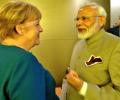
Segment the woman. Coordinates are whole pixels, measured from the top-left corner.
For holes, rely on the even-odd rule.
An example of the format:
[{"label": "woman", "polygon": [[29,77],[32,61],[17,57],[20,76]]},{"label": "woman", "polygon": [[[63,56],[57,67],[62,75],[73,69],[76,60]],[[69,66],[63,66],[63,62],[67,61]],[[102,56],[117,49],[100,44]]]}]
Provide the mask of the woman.
[{"label": "woman", "polygon": [[58,100],[58,98],[55,94],[55,81],[47,70],[45,70],[32,53],[28,52],[34,46],[39,44],[39,38],[40,32],[44,31],[43,30],[39,24],[40,18],[41,20],[41,15],[38,9],[34,6],[28,3],[17,1],[13,1],[6,4],[1,8],[0,13],[0,64],[0,100]]}]

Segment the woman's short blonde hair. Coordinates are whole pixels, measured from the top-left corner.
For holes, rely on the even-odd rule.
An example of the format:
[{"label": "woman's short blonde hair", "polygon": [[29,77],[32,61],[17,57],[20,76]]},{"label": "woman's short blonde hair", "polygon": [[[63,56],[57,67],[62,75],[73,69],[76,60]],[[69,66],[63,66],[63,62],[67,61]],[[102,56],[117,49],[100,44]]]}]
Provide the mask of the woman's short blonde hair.
[{"label": "woman's short blonde hair", "polygon": [[18,24],[21,24],[31,20],[31,21],[33,20],[37,20],[38,18],[38,21],[41,17],[41,14],[39,10],[33,5],[32,4],[20,1],[13,1],[6,3],[0,10],[0,41],[1,41],[7,36],[12,36],[15,30],[15,26]]}]

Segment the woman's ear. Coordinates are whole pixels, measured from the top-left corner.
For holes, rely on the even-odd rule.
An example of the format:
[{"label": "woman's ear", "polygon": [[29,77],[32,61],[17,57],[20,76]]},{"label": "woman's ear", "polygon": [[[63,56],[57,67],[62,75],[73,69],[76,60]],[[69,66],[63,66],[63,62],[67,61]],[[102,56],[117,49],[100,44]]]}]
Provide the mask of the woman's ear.
[{"label": "woman's ear", "polygon": [[20,26],[19,24],[15,26],[15,30],[17,34],[21,35],[22,33],[22,29],[21,24]]}]

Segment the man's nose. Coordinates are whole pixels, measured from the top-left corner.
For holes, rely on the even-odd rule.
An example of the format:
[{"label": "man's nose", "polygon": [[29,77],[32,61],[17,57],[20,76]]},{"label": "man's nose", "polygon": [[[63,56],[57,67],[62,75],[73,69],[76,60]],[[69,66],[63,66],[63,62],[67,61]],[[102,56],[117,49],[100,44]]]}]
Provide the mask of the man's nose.
[{"label": "man's nose", "polygon": [[76,27],[78,27],[82,25],[83,23],[83,21],[79,19],[79,20],[76,21]]}]

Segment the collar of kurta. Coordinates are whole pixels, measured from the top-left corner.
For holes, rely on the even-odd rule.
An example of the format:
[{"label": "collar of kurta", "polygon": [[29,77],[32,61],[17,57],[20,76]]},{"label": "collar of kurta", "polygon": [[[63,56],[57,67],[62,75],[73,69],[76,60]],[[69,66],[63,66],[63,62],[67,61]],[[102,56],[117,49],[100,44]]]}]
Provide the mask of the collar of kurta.
[{"label": "collar of kurta", "polygon": [[90,38],[85,40],[88,45],[92,44],[100,40],[104,35],[106,33],[104,29],[101,29],[100,31],[96,33]]}]

